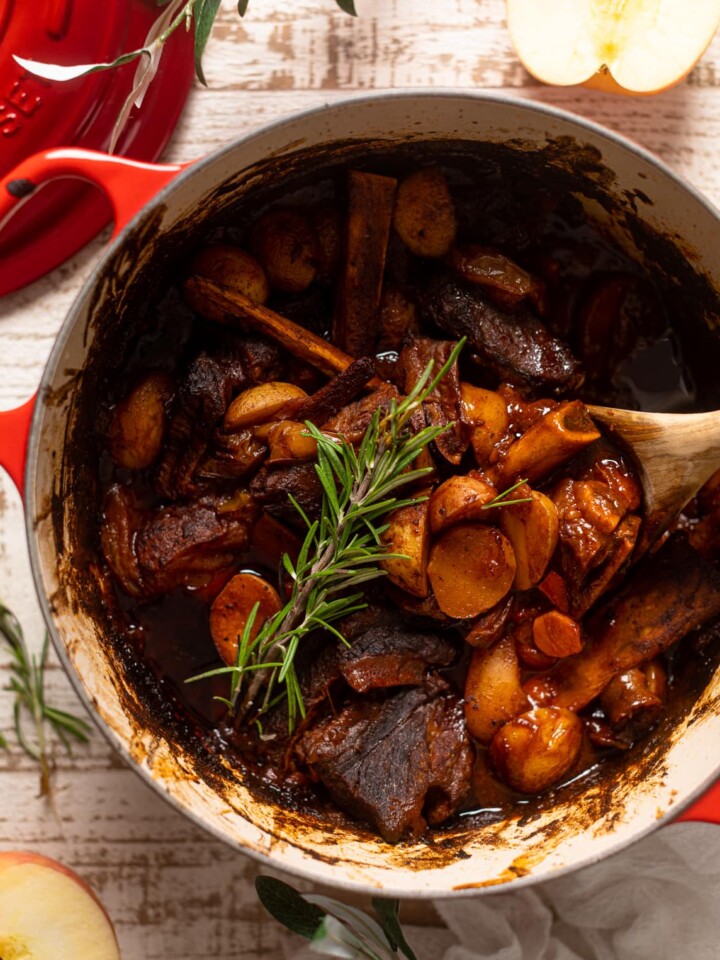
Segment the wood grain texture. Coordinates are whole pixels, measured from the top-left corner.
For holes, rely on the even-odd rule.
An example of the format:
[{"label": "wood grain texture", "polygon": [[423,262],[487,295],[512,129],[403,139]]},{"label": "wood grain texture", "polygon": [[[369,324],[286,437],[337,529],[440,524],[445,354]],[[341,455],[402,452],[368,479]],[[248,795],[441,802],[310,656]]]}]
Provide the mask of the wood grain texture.
[{"label": "wood grain texture", "polygon": [[[251,0],[246,18],[240,22],[234,1],[225,0],[204,61],[209,90],[196,85],[165,159],[193,159],[278,117],[371,90],[432,87],[491,88],[562,107],[621,132],[649,148],[714,201],[720,203],[720,165],[716,149],[720,132],[720,41],[717,37],[686,83],[655,98],[620,99],[585,90],[544,88],[531,79],[515,59],[506,30],[503,0],[357,0],[359,18],[348,18],[329,0]],[[133,960],[269,958],[281,957],[279,928],[260,913],[251,883],[257,866],[213,840],[170,808],[134,775],[95,732],[88,747],[77,749],[72,757],[56,754],[56,816],[37,795],[37,772],[15,746],[0,755],[0,849],[29,848],[60,858],[87,878],[105,902],[117,926],[124,956]],[[32,395],[62,319],[103,248],[103,236],[50,275],[0,302],[0,408],[10,408]],[[17,612],[37,650],[43,629],[30,578],[19,498],[4,475],[0,480],[0,596]],[[59,706],[78,708],[71,686],[54,660],[48,675],[48,697]],[[0,730],[10,728],[10,696],[0,694]],[[0,680],[7,677],[8,655],[0,650]]]}]

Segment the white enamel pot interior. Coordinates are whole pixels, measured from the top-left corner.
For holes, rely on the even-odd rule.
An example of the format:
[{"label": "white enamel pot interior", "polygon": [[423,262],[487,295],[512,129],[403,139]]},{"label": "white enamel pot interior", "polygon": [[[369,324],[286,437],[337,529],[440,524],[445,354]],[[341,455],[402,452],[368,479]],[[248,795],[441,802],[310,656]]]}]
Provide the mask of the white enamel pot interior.
[{"label": "white enamel pot interior", "polygon": [[332,161],[350,165],[371,152],[401,146],[421,162],[434,149],[451,141],[460,150],[508,151],[518,159],[518,176],[565,178],[590,212],[620,242],[651,262],[656,252],[643,231],[660,235],[666,273],[678,290],[690,275],[696,291],[687,307],[700,315],[701,337],[714,338],[712,312],[717,297],[709,278],[720,277],[720,225],[715,210],[643,151],[586,122],[547,108],[488,95],[432,93],[388,95],[352,100],[277,122],[189,167],[130,223],[112,244],[72,308],[45,371],[33,423],[26,478],[29,541],[36,582],[57,647],[82,696],[119,752],[178,810],[233,847],[297,875],[340,887],[403,897],[433,897],[494,889],[538,881],[602,858],[662,824],[708,785],[720,765],[720,672],[711,676],[695,704],[676,719],[672,731],[631,754],[609,779],[586,780],[575,790],[541,802],[506,820],[465,817],[421,842],[392,846],[345,820],[281,808],[271,796],[253,791],[231,765],[198,749],[190,726],[177,719],[105,612],[97,567],[95,466],[90,453],[98,395],[142,325],[145,306],[178,272],[178,265],[201,231],[228,217],[247,191],[276,189],[286,169],[296,176]]}]

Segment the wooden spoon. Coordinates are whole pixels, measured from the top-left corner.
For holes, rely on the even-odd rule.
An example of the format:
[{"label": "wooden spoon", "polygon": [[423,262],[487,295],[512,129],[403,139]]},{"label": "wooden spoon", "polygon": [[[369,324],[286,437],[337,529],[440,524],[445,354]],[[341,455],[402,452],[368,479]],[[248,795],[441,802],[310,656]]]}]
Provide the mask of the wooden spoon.
[{"label": "wooden spoon", "polygon": [[610,435],[618,439],[633,457],[643,489],[645,522],[635,553],[636,558],[659,536],[720,466],[720,411],[690,414],[675,414],[640,412],[588,405],[592,417],[604,425]]}]

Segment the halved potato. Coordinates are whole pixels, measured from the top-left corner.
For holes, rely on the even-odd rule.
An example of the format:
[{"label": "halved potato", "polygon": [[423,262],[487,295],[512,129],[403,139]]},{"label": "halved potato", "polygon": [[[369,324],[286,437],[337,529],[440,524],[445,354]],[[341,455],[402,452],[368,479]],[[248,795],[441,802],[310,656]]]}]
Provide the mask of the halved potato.
[{"label": "halved potato", "polygon": [[314,459],[317,455],[317,442],[308,433],[307,426],[303,423],[291,420],[280,420],[271,425],[267,437],[269,452],[268,464],[293,460],[303,461]]},{"label": "halved potato", "polygon": [[404,555],[404,558],[390,558],[380,561],[380,566],[385,569],[391,582],[416,597],[426,597],[428,593],[429,501],[425,501],[395,510],[387,518],[388,527],[382,536],[382,542],[389,553]]},{"label": "halved potato", "polygon": [[465,713],[467,726],[471,735],[483,743],[488,743],[501,726],[527,709],[529,702],[520,682],[520,669],[513,641],[509,638],[504,638],[489,649],[474,649],[465,684]]},{"label": "halved potato", "polygon": [[446,254],[454,241],[457,230],[454,206],[447,182],[442,171],[435,166],[416,171],[404,179],[398,186],[393,217],[393,226],[410,251],[419,257],[438,258]]},{"label": "halved potato", "polygon": [[172,390],[171,380],[166,372],[153,371],[142,378],[116,408],[109,435],[111,456],[118,466],[139,470],[151,466],[157,458],[162,446],[166,421],[165,404]]},{"label": "halved potato", "polygon": [[[511,543],[514,551],[516,562],[515,587],[521,590],[527,590],[539,583],[543,576],[557,546],[559,527],[557,512],[554,503],[544,494],[535,490],[530,491],[531,501],[499,508],[501,527]],[[516,492],[523,496],[527,495],[522,489]]]},{"label": "halved potato", "polygon": [[228,431],[234,431],[249,426],[264,423],[275,418],[284,411],[292,410],[296,402],[307,398],[307,393],[295,384],[277,381],[270,381],[249,388],[243,391],[234,398],[225,415],[224,428]]},{"label": "halved potato", "polygon": [[482,480],[468,476],[454,475],[436,488],[430,499],[429,516],[431,531],[435,534],[448,527],[460,522],[486,519],[488,511],[482,509],[498,495],[494,487]]},{"label": "halved potato", "polygon": [[445,531],[432,546],[427,572],[440,609],[451,617],[458,618],[476,617],[495,606],[510,590],[516,570],[515,556],[510,542],[497,528],[478,524],[462,524]]},{"label": "halved potato", "polygon": [[[267,277],[261,264],[248,252],[238,247],[227,244],[214,244],[203,249],[190,263],[189,274],[202,276],[222,286],[226,286],[257,304],[265,304],[269,295],[269,287]],[[190,288],[184,288],[184,295],[190,306],[200,314],[223,321],[224,313],[221,309],[209,305],[207,300],[192,292]]]},{"label": "halved potato", "polygon": [[252,230],[252,248],[265,268],[271,287],[284,292],[299,293],[307,289],[315,278],[319,260],[318,242],[313,225],[305,211],[292,207],[275,207],[261,215]]}]

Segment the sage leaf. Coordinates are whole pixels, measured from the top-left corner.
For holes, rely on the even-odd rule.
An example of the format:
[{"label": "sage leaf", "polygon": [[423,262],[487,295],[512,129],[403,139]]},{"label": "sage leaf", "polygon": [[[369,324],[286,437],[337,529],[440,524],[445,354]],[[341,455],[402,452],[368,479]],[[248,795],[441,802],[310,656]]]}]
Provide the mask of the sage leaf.
[{"label": "sage leaf", "polygon": [[248,8],[249,0],[238,0],[238,4],[237,6],[238,12],[241,17],[244,17],[245,13],[246,13]]},{"label": "sage leaf", "polygon": [[271,877],[261,875],[256,878],[255,885],[257,894],[263,906],[272,917],[291,931],[310,941],[314,938],[326,915],[324,911],[309,903],[295,890],[284,882]]},{"label": "sage leaf", "polygon": [[220,0],[199,0],[194,16],[195,22],[195,34],[194,53],[195,71],[198,78],[203,85],[208,86],[202,68],[202,57],[220,6]]},{"label": "sage leaf", "polygon": [[381,923],[385,935],[394,951],[400,950],[407,960],[417,960],[416,955],[405,939],[399,920],[399,901],[395,899],[376,898],[371,899],[372,906]]}]

